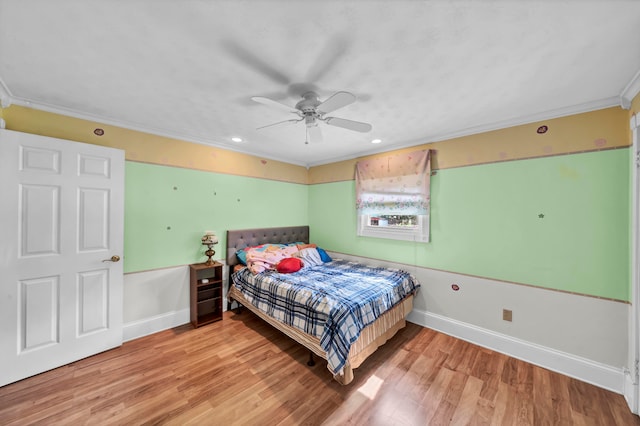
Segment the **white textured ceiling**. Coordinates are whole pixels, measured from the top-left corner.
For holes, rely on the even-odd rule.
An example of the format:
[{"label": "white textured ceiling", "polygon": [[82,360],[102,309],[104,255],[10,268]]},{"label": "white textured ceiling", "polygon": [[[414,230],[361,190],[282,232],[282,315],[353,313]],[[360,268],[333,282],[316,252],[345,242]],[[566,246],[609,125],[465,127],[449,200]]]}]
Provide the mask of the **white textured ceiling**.
[{"label": "white textured ceiling", "polygon": [[[254,154],[299,165],[313,165],[536,119],[617,105],[640,69],[640,1],[402,1],[326,1],[260,0],[193,1],[0,0],[0,92],[4,102],[25,105]],[[255,129],[260,126],[296,117],[251,101],[251,96],[265,96],[293,106],[307,89],[315,89],[323,100],[338,90],[353,92],[359,100],[329,115],[372,123],[373,131],[363,134],[321,124],[324,143],[306,145],[304,123]],[[237,145],[229,138],[240,136],[245,141]],[[382,144],[371,145],[372,138],[382,138]]]}]

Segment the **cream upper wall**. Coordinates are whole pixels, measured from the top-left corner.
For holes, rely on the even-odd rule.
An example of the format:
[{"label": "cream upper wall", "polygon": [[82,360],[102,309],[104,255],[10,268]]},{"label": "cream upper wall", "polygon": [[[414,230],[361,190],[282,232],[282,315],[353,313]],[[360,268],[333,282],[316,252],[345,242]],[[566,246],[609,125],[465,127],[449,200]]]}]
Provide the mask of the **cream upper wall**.
[{"label": "cream upper wall", "polygon": [[[127,160],[132,161],[303,184],[313,184],[353,180],[355,163],[360,159],[424,149],[434,149],[433,170],[521,159],[618,148],[630,146],[629,116],[640,109],[640,95],[634,98],[630,112],[616,107],[563,117],[452,139],[424,144],[359,158],[312,167],[308,170],[303,167],[218,148],[66,116],[18,106],[0,109],[0,116],[6,121],[8,129],[117,148],[125,150]],[[537,133],[540,126],[547,126],[547,133]],[[98,128],[105,133],[100,137],[93,132]]]},{"label": "cream upper wall", "polygon": [[[7,124],[7,129],[116,148],[125,150],[125,160],[236,175],[303,184],[307,184],[307,169],[303,167],[214,147],[165,137],[123,128],[14,105],[8,108],[0,109]],[[104,133],[101,137],[94,133],[94,129],[102,129]]]},{"label": "cream upper wall", "polygon": [[[393,153],[414,151],[424,149],[435,149],[433,170],[443,169],[506,161],[626,147],[630,145],[630,138],[628,128],[628,112],[618,107],[601,110],[537,122],[473,135],[425,144],[393,151]],[[384,156],[392,152],[388,152],[324,165],[311,168],[309,172],[309,184],[354,180],[355,163],[361,159]],[[537,133],[540,126],[547,126],[547,133]]]}]

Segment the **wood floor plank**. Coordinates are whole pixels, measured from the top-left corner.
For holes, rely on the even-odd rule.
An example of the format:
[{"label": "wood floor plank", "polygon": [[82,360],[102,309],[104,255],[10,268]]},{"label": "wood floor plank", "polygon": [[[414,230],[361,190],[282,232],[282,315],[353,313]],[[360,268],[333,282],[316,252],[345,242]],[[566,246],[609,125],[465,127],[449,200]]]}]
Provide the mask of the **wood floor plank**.
[{"label": "wood floor plank", "polygon": [[572,379],[566,376],[558,374],[551,373],[549,374],[550,388],[550,394],[552,402],[553,412],[549,414],[553,415],[553,424],[572,424],[572,411],[570,399],[569,383]]},{"label": "wood floor plank", "polygon": [[467,381],[468,376],[462,373],[452,371],[452,375],[442,399],[431,419],[431,423],[436,424],[450,424],[453,417],[456,411]]},{"label": "wood floor plank", "polygon": [[365,424],[404,425],[411,425],[424,424],[424,420],[419,410],[419,403],[410,399],[404,398],[399,394],[391,392],[383,392],[375,398],[375,402],[368,411],[362,418]]},{"label": "wood floor plank", "polygon": [[480,379],[472,376],[468,376],[458,404],[451,418],[450,424],[460,426],[470,424],[474,417],[480,398],[480,393],[482,389],[483,383]]},{"label": "wood floor plank", "polygon": [[471,375],[480,379],[485,383],[481,392],[481,397],[491,401],[495,399],[497,392],[505,362],[511,359],[498,353],[492,352],[481,351],[476,358],[476,361],[472,370]]},{"label": "wood floor plank", "polygon": [[436,366],[437,360],[419,354],[417,358],[409,370],[405,372],[401,379],[397,382],[396,387],[397,392],[403,394],[404,397],[411,399],[417,402],[421,401],[424,393],[428,388],[435,377],[435,374],[432,378],[429,373],[436,371]]},{"label": "wood floor plank", "polygon": [[424,418],[428,421],[433,418],[448,389],[449,385],[455,374],[454,372],[441,366],[439,369],[435,379],[425,394],[421,402],[421,409],[424,415]]},{"label": "wood floor plank", "polygon": [[554,409],[552,392],[551,387],[550,373],[549,371],[539,367],[534,367],[533,374],[534,387],[532,392],[533,396],[534,420],[534,424],[554,424]]},{"label": "wood floor plank", "polygon": [[500,381],[497,386],[494,399],[495,403],[493,406],[493,413],[491,417],[490,424],[494,424],[498,425],[503,424],[516,424],[517,413],[515,400],[516,394],[512,386]]},{"label": "wood floor plank", "polygon": [[215,409],[206,401],[204,402],[193,406],[188,410],[186,410],[181,413],[177,414],[163,423],[167,426],[190,426],[205,425],[218,415],[219,410]]},{"label": "wood floor plank", "polygon": [[223,320],[197,329],[186,325],[128,342],[120,347],[0,388],[0,425],[152,424],[156,425],[259,424],[288,425],[424,425],[428,424],[477,425],[523,424],[528,425],[640,425],[640,418],[630,413],[623,396],[410,323],[355,371],[355,380],[344,387],[333,380],[325,360],[318,359],[314,367],[306,366],[308,351],[246,310],[241,314],[226,312]]}]

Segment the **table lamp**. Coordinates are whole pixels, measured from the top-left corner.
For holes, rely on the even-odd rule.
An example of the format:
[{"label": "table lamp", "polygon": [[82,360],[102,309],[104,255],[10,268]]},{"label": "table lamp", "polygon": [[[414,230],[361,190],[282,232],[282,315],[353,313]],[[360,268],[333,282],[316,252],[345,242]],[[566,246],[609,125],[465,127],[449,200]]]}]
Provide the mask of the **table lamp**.
[{"label": "table lamp", "polygon": [[218,243],[218,239],[213,231],[206,231],[205,235],[201,239],[202,244],[209,248],[205,251],[205,255],[208,256],[208,260],[206,261],[206,265],[210,266],[214,264],[212,258],[215,254],[215,250],[213,250],[213,246]]}]

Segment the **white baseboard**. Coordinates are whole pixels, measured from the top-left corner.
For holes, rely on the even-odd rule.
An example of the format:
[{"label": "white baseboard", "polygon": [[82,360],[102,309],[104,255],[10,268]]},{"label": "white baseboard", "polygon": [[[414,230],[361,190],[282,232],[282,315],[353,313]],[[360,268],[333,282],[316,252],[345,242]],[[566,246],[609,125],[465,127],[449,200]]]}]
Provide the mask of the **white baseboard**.
[{"label": "white baseboard", "polygon": [[625,371],[624,389],[623,394],[628,405],[631,411],[635,414],[639,414],[638,399],[638,392],[639,388],[638,384],[634,383],[629,371]]},{"label": "white baseboard", "polygon": [[414,309],[406,319],[410,322],[439,331],[452,336],[533,364],[583,381],[620,394],[624,394],[625,378],[622,368],[617,368],[529,342],[439,315]]},{"label": "white baseboard", "polygon": [[123,341],[125,342],[161,331],[182,325],[188,323],[190,320],[190,309],[182,309],[182,310],[164,313],[164,314],[128,323],[123,325]]}]

